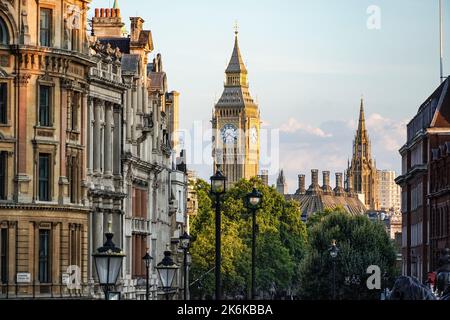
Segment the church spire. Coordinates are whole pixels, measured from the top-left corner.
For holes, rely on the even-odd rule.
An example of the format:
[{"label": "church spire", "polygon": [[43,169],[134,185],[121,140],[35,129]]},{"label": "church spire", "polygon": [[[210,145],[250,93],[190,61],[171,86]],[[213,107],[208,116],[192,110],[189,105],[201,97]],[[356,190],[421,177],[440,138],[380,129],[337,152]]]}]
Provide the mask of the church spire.
[{"label": "church spire", "polygon": [[361,98],[360,112],[359,119],[358,134],[361,136],[365,131],[366,130],[365,123],[365,116],[364,105],[364,101],[362,97]]},{"label": "church spire", "polygon": [[232,73],[247,73],[247,70],[243,61],[239,47],[238,38],[238,31],[236,26],[235,33],[235,42],[233,51],[232,56],[229,63],[227,68],[226,71],[227,74]]},{"label": "church spire", "polygon": [[113,8],[115,9],[119,9],[118,4],[118,0],[114,0],[114,3]]}]

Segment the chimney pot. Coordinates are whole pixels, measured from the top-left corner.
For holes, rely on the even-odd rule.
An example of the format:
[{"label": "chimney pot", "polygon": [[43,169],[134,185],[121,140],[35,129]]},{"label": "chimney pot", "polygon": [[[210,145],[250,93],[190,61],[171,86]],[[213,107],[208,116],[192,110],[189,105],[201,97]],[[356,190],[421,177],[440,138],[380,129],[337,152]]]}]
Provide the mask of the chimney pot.
[{"label": "chimney pot", "polygon": [[111,12],[112,11],[108,8],[106,8],[105,13],[106,13],[106,17],[110,17],[111,15],[110,11]]},{"label": "chimney pot", "polygon": [[95,17],[99,17],[100,12],[99,8],[96,8],[95,11]]},{"label": "chimney pot", "polygon": [[116,9],[116,17],[121,17],[121,13],[120,9]]},{"label": "chimney pot", "polygon": [[305,175],[301,174],[299,175],[298,176],[298,188],[299,188],[297,192],[299,194],[304,194],[306,192]]},{"label": "chimney pot", "polygon": [[116,9],[111,9],[111,17],[114,17],[112,18],[116,17]]},{"label": "chimney pot", "polygon": [[105,10],[106,9],[102,8],[100,10],[100,17],[105,17]]},{"label": "chimney pot", "polygon": [[311,170],[311,175],[312,185],[314,186],[318,186],[319,184],[318,176],[319,172],[320,171],[316,169],[312,169],[314,170]]}]

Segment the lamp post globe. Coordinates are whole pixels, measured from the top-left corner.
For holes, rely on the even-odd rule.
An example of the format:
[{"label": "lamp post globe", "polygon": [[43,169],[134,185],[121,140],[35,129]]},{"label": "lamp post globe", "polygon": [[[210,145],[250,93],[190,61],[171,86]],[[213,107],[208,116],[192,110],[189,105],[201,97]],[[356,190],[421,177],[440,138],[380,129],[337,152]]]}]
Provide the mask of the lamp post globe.
[{"label": "lamp post globe", "polygon": [[250,209],[257,209],[262,199],[262,194],[255,188],[253,188],[252,192],[247,195],[247,208]]},{"label": "lamp post globe", "polygon": [[171,251],[165,251],[163,260],[158,264],[156,268],[161,282],[161,286],[163,290],[166,294],[166,299],[169,300],[169,292],[172,288],[173,283],[174,279],[179,267],[173,260],[171,256]]},{"label": "lamp post globe", "polygon": [[146,300],[149,300],[149,271],[151,263],[151,260],[154,258],[150,256],[148,248],[146,252],[146,253],[143,258],[142,258],[145,264],[146,270]]},{"label": "lamp post globe", "polygon": [[253,301],[256,297],[256,231],[256,212],[258,209],[262,199],[262,194],[254,187],[251,193],[247,194],[246,199],[246,205],[247,209],[251,210],[252,214],[252,263],[251,268],[252,266],[251,279],[251,297]]},{"label": "lamp post globe", "polygon": [[115,246],[112,240],[113,236],[113,232],[109,232],[105,234],[107,240],[103,246],[97,249],[96,253],[93,254],[94,263],[96,268],[98,279],[100,285],[103,289],[105,294],[105,299],[108,300],[108,294],[111,290],[116,284],[122,267],[123,259],[126,256],[123,253],[121,248]]},{"label": "lamp post globe", "polygon": [[220,170],[217,170],[215,175],[211,176],[210,181],[211,179],[211,193],[216,196],[220,196],[226,192],[226,178],[222,173]]},{"label": "lamp post globe", "polygon": [[184,255],[183,265],[184,269],[184,301],[188,300],[188,265],[187,256],[188,252],[191,242],[191,238],[187,232],[184,232],[184,234],[180,236],[179,240],[180,246],[180,247],[183,251]]},{"label": "lamp post globe", "polygon": [[186,250],[188,250],[190,246],[191,239],[190,235],[186,232],[184,232],[184,234],[180,236],[179,241],[180,239],[180,245],[181,249]]},{"label": "lamp post globe", "polygon": [[226,182],[227,178],[224,176],[220,170],[217,170],[215,175],[211,176],[211,195],[215,197],[215,294],[216,300],[221,300],[221,215],[220,210],[221,200],[221,196],[226,193]]},{"label": "lamp post globe", "polygon": [[339,249],[337,246],[337,244],[336,240],[332,240],[332,243],[329,249],[329,252],[332,259],[333,267],[333,300],[336,300],[336,259],[338,255]]}]

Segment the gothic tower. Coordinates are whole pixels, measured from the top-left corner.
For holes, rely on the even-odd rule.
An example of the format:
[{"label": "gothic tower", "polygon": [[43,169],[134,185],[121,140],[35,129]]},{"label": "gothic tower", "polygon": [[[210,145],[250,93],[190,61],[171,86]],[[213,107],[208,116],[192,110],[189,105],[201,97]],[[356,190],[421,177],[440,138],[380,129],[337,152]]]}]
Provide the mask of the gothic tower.
[{"label": "gothic tower", "polygon": [[371,145],[366,128],[364,108],[364,102],[361,98],[360,114],[358,128],[353,145],[353,156],[347,171],[347,187],[349,191],[364,195],[364,203],[369,210],[378,210],[377,187],[377,171],[375,163],[371,155]]},{"label": "gothic tower", "polygon": [[236,30],[234,48],[231,59],[225,72],[225,82],[223,94],[215,106],[213,113],[212,123],[213,131],[213,155],[215,168],[219,167],[227,178],[228,185],[232,185],[242,179],[249,179],[258,175],[259,167],[260,141],[260,113],[257,105],[249,93],[248,73],[243,61],[240,51],[238,41],[238,33]]}]

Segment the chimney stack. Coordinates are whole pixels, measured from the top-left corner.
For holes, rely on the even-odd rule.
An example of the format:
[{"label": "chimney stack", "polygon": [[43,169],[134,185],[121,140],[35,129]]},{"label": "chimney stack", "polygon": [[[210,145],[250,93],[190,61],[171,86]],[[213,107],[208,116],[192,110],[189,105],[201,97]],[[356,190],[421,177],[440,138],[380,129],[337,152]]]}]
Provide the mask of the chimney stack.
[{"label": "chimney stack", "polygon": [[137,42],[139,39],[140,34],[143,29],[143,25],[145,21],[140,17],[130,17],[131,23],[131,41],[133,42]]},{"label": "chimney stack", "polygon": [[323,184],[322,189],[325,194],[330,194],[332,193],[332,189],[330,185],[330,171],[323,171]]},{"label": "chimney stack", "polygon": [[299,176],[298,174],[298,189],[296,193],[297,194],[301,195],[305,194],[306,190],[306,182],[305,184],[306,179],[304,178],[306,178],[304,174],[300,174]]},{"label": "chimney stack", "polygon": [[121,19],[120,13],[120,9],[112,8],[95,8],[95,15],[92,19],[92,26],[95,31],[95,34],[99,39],[107,37],[120,37],[122,36],[124,24]]},{"label": "chimney stack", "polygon": [[345,195],[345,191],[343,187],[343,174],[341,173],[336,173],[336,187],[334,190],[336,196],[341,196]]},{"label": "chimney stack", "polygon": [[315,169],[311,170],[311,184],[307,192],[307,194],[312,195],[319,194],[321,193],[321,189],[319,183],[318,174],[319,176],[319,170]]}]

